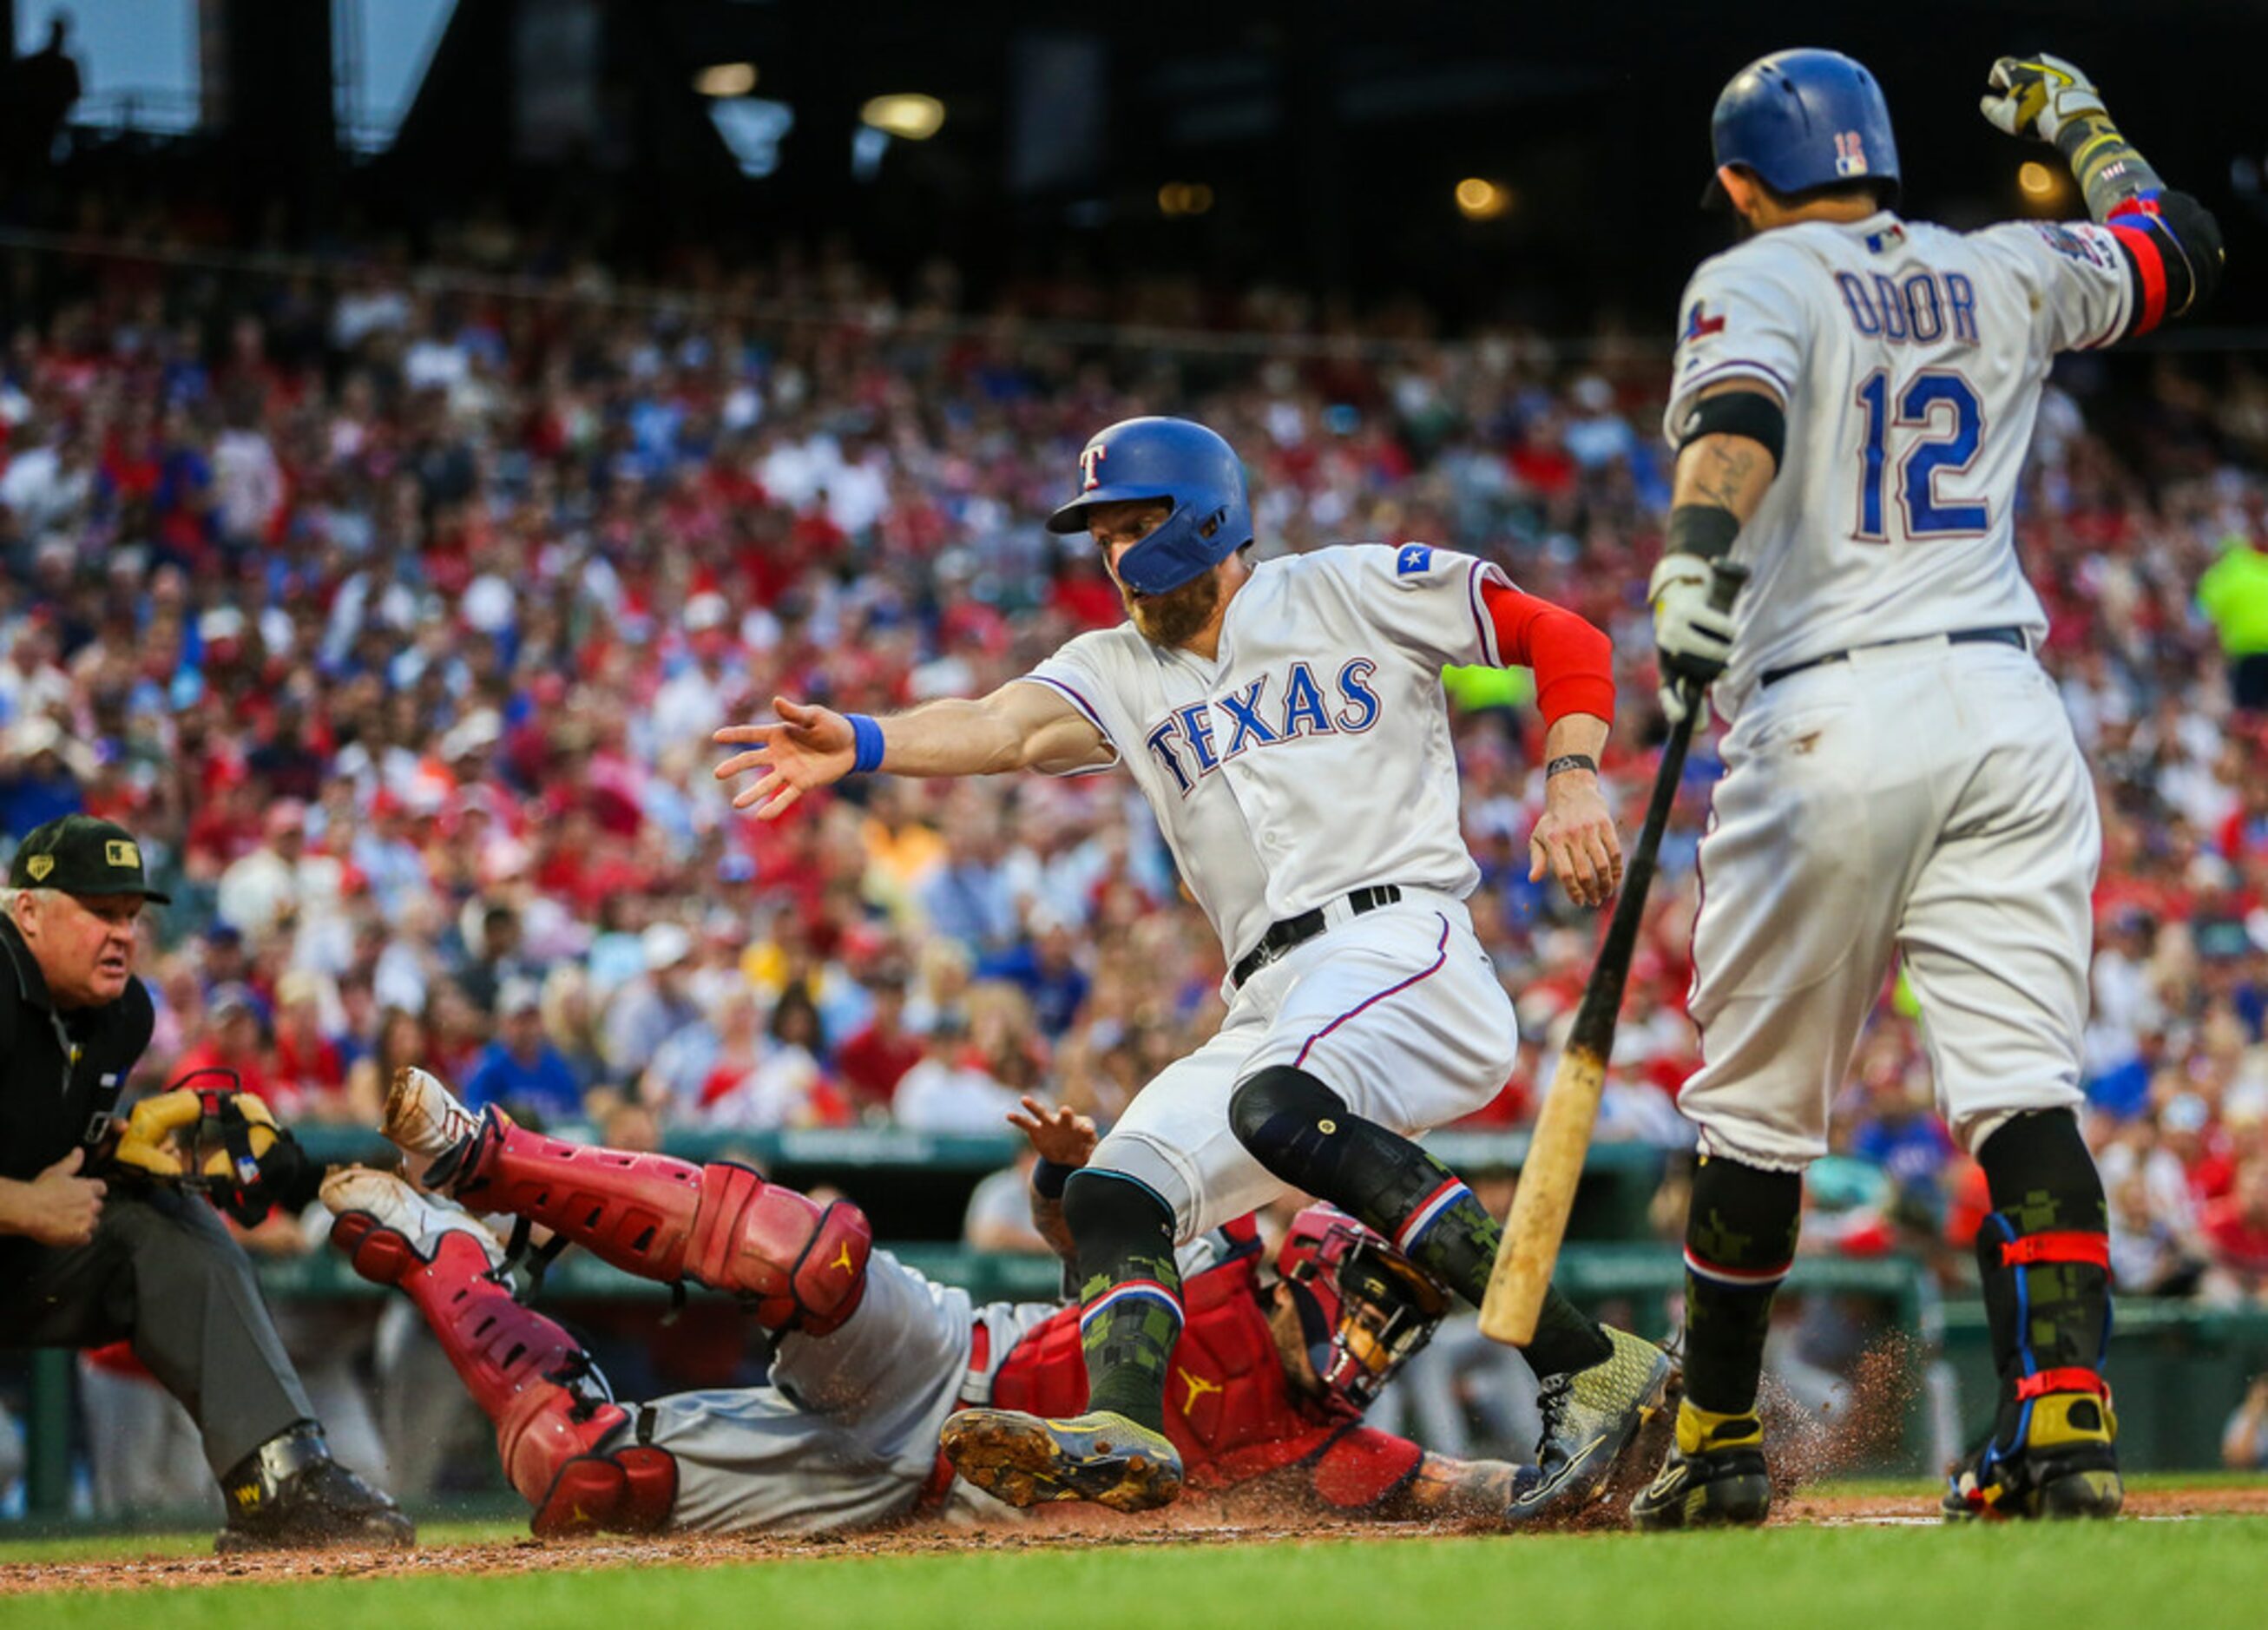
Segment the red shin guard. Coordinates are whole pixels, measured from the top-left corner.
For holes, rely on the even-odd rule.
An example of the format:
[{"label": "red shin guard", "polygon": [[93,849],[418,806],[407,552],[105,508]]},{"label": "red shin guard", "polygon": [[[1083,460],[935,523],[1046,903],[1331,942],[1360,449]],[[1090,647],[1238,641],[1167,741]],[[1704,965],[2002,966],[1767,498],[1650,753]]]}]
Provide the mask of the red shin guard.
[{"label": "red shin guard", "polygon": [[470,1235],[452,1232],[438,1238],[431,1258],[421,1257],[407,1237],[363,1213],[338,1217],[331,1237],[363,1278],[401,1288],[416,1305],[475,1403],[497,1427],[500,1457],[512,1486],[534,1508],[533,1531],[544,1536],[596,1530],[649,1532],[666,1523],[676,1490],[675,1460],[665,1451],[635,1443],[602,1452],[596,1447],[618,1432],[630,1416],[590,1384],[588,1357],[558,1324],[513,1301],[507,1288],[489,1277],[487,1255]]},{"label": "red shin guard", "polygon": [[644,1278],[671,1284],[688,1280],[739,1296],[767,1328],[822,1336],[840,1327],[862,1300],[873,1233],[863,1212],[842,1200],[822,1208],[799,1193],[768,1183],[747,1168],[721,1162],[702,1166],[658,1154],[628,1153],[565,1142],[520,1128],[492,1109],[450,1185],[456,1197],[476,1209],[501,1210],[547,1227],[608,1263]]}]

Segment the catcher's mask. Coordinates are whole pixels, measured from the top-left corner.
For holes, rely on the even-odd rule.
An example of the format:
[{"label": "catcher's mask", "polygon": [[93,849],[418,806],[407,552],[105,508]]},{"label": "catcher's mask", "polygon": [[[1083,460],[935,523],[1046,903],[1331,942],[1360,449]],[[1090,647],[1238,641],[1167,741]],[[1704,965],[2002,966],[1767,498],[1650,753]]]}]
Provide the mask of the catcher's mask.
[{"label": "catcher's mask", "polygon": [[1447,1296],[1440,1286],[1357,1221],[1329,1206],[1315,1205],[1298,1213],[1277,1254],[1275,1270],[1290,1290],[1300,1317],[1307,1353],[1330,1406],[1351,1414],[1363,1413],[1388,1380],[1426,1343],[1447,1309]]}]

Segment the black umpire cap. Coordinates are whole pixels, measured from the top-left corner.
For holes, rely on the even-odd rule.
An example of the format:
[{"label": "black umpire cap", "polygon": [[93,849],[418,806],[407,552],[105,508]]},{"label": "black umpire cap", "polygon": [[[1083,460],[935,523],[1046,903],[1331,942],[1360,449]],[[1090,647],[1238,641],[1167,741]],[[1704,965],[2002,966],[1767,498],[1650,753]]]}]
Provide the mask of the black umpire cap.
[{"label": "black umpire cap", "polygon": [[11,887],[54,889],[77,896],[138,895],[161,904],[170,904],[170,897],[148,883],[139,845],[123,827],[106,820],[75,813],[44,823],[29,832],[15,852],[8,870]]}]

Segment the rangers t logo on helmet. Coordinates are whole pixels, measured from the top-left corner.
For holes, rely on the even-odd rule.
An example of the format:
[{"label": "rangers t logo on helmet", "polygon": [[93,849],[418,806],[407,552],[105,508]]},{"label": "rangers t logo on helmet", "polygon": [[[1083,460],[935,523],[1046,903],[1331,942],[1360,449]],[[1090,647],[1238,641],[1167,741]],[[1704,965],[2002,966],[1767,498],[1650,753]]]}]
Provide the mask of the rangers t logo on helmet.
[{"label": "rangers t logo on helmet", "polygon": [[1166,519],[1116,559],[1115,572],[1126,586],[1140,594],[1165,594],[1189,581],[1253,541],[1253,530],[1241,464],[1227,443],[1211,430],[1195,422],[1163,417],[1145,417],[1119,422],[1095,433],[1080,454],[1081,483],[1079,494],[1049,516],[1046,525],[1059,535],[1086,530],[1088,512],[1102,504],[1164,500],[1173,506]]}]

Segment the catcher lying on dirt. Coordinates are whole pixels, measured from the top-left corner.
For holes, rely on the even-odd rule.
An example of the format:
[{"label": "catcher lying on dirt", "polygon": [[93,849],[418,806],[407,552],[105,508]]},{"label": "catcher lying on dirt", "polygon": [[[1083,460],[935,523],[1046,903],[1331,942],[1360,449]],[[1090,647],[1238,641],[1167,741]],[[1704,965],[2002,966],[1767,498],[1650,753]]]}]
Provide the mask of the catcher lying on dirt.
[{"label": "catcher lying on dirt", "polygon": [[[993,1403],[1056,1417],[1085,1406],[1078,1307],[974,1303],[964,1290],[933,1284],[873,1247],[865,1218],[845,1201],[821,1206],[745,1169],[569,1144],[523,1130],[493,1107],[476,1117],[428,1072],[405,1068],[392,1083],[384,1129],[443,1203],[391,1174],[345,1168],[324,1184],[323,1199],[338,1216],[331,1238],[364,1277],[409,1294],[497,1431],[502,1463],[542,1536],[593,1530],[806,1531],[865,1527],[954,1508],[1005,1516],[1005,1507],[954,1478],[938,1447],[940,1427],[957,1409]],[[1361,1412],[1440,1320],[1447,1295],[1382,1240],[1335,1211],[1314,1206],[1299,1215],[1268,1272],[1250,1218],[1201,1238],[1182,1254],[1189,1318],[1174,1353],[1168,1431],[1200,1490],[1254,1489],[1342,1513],[1510,1519],[1515,1495],[1551,1482],[1554,1468],[1449,1460],[1360,1424]],[[770,1385],[617,1403],[576,1342],[553,1321],[516,1302],[497,1270],[504,1253],[470,1211],[522,1217],[628,1271],[666,1284],[689,1281],[735,1294],[775,1339]],[[1593,1474],[1565,1477],[1547,1507],[1554,1519],[1572,1518],[1660,1451],[1630,1422],[1619,1457]],[[1017,1121],[1057,1164],[1078,1165],[1095,1141],[1092,1124],[1062,1110]],[[1063,1237],[1051,1202],[1035,1198],[1041,1225]],[[1074,1498],[1079,1491],[1042,1485],[1035,1498]]]}]

